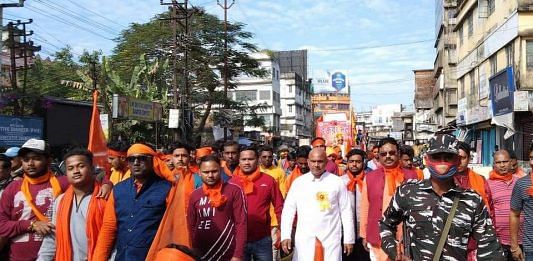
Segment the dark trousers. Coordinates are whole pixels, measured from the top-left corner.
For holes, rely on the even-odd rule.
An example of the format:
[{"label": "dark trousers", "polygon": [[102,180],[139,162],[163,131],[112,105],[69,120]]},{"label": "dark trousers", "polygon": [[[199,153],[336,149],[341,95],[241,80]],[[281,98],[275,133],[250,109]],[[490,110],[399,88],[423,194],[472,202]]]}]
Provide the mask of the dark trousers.
[{"label": "dark trousers", "polygon": [[366,251],[362,243],[362,238],[360,238],[355,241],[354,247],[352,253],[348,256],[343,253],[342,260],[345,261],[370,261],[369,252]]}]

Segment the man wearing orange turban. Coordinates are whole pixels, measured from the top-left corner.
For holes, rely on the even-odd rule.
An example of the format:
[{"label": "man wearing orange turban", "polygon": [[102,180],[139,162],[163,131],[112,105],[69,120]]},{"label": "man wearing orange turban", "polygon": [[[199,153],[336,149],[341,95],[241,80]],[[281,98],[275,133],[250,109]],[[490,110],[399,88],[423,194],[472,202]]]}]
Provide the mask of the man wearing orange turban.
[{"label": "man wearing orange turban", "polygon": [[116,185],[105,207],[103,224],[98,239],[94,256],[95,260],[108,260],[114,245],[116,245],[117,252],[115,260],[141,260],[145,259],[166,209],[166,199],[172,186],[167,180],[172,181],[176,179],[164,161],[164,155],[143,144],[134,144],[127,150],[127,159],[132,177]]}]

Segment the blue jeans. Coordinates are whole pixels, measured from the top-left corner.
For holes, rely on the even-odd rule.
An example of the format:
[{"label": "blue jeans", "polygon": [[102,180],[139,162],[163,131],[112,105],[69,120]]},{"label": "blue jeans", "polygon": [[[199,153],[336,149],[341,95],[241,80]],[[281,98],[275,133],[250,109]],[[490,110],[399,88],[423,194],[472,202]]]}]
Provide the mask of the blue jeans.
[{"label": "blue jeans", "polygon": [[272,243],[272,239],[270,235],[264,238],[256,241],[247,242],[246,246],[245,251],[244,261],[249,261],[251,260],[256,261],[273,261]]}]

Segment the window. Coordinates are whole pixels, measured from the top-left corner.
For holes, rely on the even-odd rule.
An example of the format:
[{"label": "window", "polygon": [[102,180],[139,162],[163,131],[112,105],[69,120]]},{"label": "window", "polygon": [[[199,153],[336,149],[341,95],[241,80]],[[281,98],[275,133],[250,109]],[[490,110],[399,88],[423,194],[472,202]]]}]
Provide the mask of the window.
[{"label": "window", "polygon": [[475,93],[477,93],[476,89],[475,80],[475,71],[471,71],[469,74],[470,82],[470,90],[469,97],[474,97]]},{"label": "window", "polygon": [[266,92],[264,89],[263,91],[259,91],[259,100],[270,100],[270,91],[266,90]]},{"label": "window", "polygon": [[293,110],[293,105],[288,105],[288,108],[290,109],[288,109],[291,114]]},{"label": "window", "polygon": [[493,0],[488,0],[488,15],[490,16],[495,10],[495,2],[497,1]]},{"label": "window", "polygon": [[257,100],[257,91],[253,90],[242,90],[240,91],[236,91],[236,100],[239,101],[243,101],[247,100],[249,101],[253,101]]},{"label": "window", "polygon": [[292,93],[293,87],[292,85],[289,85],[289,93]]},{"label": "window", "polygon": [[468,29],[468,37],[471,37],[472,36],[474,32],[473,23],[473,16],[471,12],[468,18],[467,17]]},{"label": "window", "polygon": [[513,43],[511,43],[505,47],[507,62],[507,66],[511,66],[514,65],[514,48]]},{"label": "window", "polygon": [[526,42],[526,58],[527,68],[529,69],[533,69],[533,40],[529,40],[527,41]]},{"label": "window", "polygon": [[495,54],[489,58],[490,64],[490,74],[491,76],[496,74],[497,72],[497,57],[496,55],[498,54]]},{"label": "window", "polygon": [[458,33],[459,35],[459,45],[461,46],[463,43],[463,26],[460,26]]}]

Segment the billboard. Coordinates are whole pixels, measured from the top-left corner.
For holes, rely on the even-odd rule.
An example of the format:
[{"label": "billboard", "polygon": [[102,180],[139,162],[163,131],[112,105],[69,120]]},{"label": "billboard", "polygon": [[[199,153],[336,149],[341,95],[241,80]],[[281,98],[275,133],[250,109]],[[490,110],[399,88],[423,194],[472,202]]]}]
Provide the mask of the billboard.
[{"label": "billboard", "polygon": [[160,103],[148,101],[126,96],[120,96],[114,93],[112,103],[113,118],[126,119],[130,119],[144,121],[162,121],[162,106]]},{"label": "billboard", "polygon": [[10,116],[0,115],[0,146],[7,147],[16,146],[20,146],[29,139],[32,138],[43,139],[43,118],[23,117],[16,117]]},{"label": "billboard", "polygon": [[313,77],[312,82],[312,86],[314,94],[328,94],[332,93],[349,94],[350,85],[349,84],[349,79],[346,71],[340,70],[334,71],[329,71],[322,73],[317,76]]},{"label": "billboard", "polygon": [[492,106],[492,111],[494,116],[498,116],[513,112],[514,104],[514,96],[513,94],[515,90],[513,72],[513,67],[508,67],[501,71],[489,79],[490,89],[490,95]]}]

